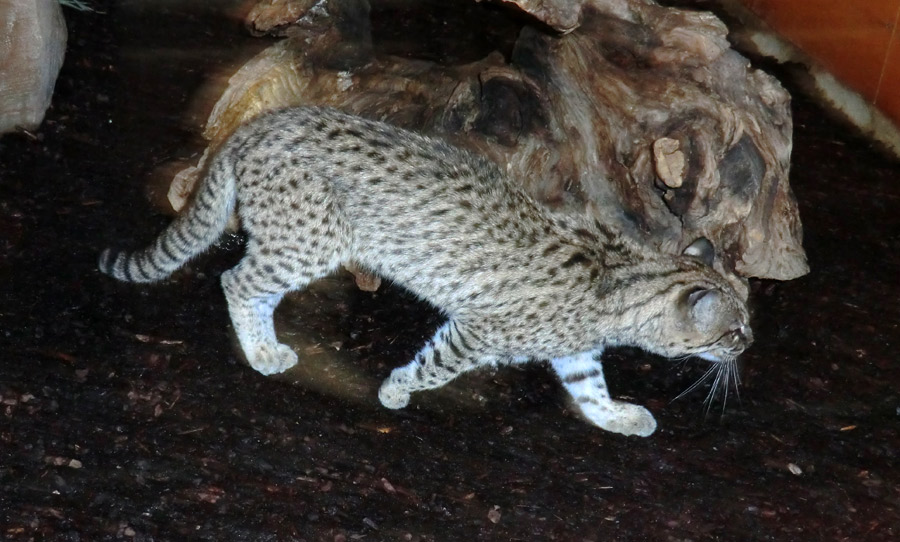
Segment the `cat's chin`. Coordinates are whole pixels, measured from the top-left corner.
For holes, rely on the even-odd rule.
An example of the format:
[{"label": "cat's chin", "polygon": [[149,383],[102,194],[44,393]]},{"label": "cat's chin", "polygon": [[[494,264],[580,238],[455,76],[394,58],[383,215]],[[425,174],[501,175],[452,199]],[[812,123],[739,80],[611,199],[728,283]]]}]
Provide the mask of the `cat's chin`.
[{"label": "cat's chin", "polygon": [[698,357],[707,361],[718,363],[722,362],[723,358],[714,354],[710,352],[701,352],[694,355]]}]

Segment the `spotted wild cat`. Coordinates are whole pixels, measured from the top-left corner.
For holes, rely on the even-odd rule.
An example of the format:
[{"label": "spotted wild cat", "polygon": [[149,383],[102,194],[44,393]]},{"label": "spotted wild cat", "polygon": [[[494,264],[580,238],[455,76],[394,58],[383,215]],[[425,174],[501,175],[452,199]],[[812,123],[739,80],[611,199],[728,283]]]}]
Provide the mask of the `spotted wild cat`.
[{"label": "spotted wild cat", "polygon": [[395,282],[443,311],[449,319],[407,365],[395,369],[382,385],[378,397],[387,408],[403,408],[413,392],[440,387],[461,373],[486,364],[548,359],[584,416],[599,427],[622,434],[648,436],[657,424],[644,407],[610,399],[599,358],[605,346],[633,345],[666,357],[699,356],[726,367],[752,342],[745,302],[724,277],[708,266],[712,246],[702,238],[679,257],[648,250],[593,219],[554,215],[489,161],[432,138],[329,109],[303,107],[269,113],[238,129],[213,159],[191,205],[149,247],[137,252],[103,252],[99,269],[124,281],[149,282],[162,280],[215,242],[235,210],[248,237],[246,255],[221,279],[235,333],[251,367],[266,375],[284,371],[297,363],[297,354],[276,340],[271,316],[285,293],[302,288],[348,262]]}]

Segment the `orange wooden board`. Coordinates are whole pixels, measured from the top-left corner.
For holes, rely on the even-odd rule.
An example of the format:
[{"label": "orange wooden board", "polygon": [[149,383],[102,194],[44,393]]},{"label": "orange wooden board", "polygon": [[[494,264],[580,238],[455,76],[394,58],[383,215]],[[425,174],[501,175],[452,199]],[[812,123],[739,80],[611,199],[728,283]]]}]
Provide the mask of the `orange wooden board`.
[{"label": "orange wooden board", "polygon": [[871,0],[851,2],[844,0],[747,0],[747,5],[772,26],[775,30],[813,56],[838,78],[874,103],[881,96],[877,103],[895,108],[894,119],[900,115],[896,97],[885,97],[887,91],[900,92],[896,85],[891,90],[882,74],[892,73],[897,77],[900,54],[894,52],[890,55],[891,69],[885,71],[900,6],[900,0]]},{"label": "orange wooden board", "polygon": [[894,33],[885,64],[876,99],[876,105],[890,117],[900,127],[900,28],[895,28]]}]

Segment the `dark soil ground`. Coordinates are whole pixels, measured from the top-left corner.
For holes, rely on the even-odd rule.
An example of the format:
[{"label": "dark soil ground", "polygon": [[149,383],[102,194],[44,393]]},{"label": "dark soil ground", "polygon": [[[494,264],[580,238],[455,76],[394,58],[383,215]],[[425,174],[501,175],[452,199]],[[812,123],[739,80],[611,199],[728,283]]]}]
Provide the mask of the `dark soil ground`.
[{"label": "dark soil ground", "polygon": [[[701,362],[678,365],[631,349],[614,352],[606,366],[613,393],[645,405],[658,417],[659,429],[650,439],[620,437],[588,426],[572,413],[555,378],[541,364],[466,375],[442,391],[415,396],[410,408],[394,413],[377,404],[376,387],[392,367],[405,363],[441,321],[437,313],[393,288],[361,293],[346,274],[321,282],[282,307],[282,330],[306,360],[303,369],[281,378],[265,378],[237,361],[217,277],[240,256],[234,239],[163,284],[145,287],[118,284],[95,271],[96,256],[106,244],[136,245],[148,240],[169,220],[150,203],[145,186],[168,179],[165,164],[191,158],[206,111],[193,101],[221,83],[216,77],[269,43],[249,36],[214,3],[129,0],[107,5],[105,14],[68,12],[70,45],[52,108],[40,130],[0,138],[0,537],[6,540],[180,540],[663,541],[889,541],[900,537],[900,369],[896,353],[900,340],[900,164],[799,93],[784,68],[767,64],[795,93],[795,152],[791,183],[800,204],[812,273],[788,283],[753,282],[755,345],[743,357],[741,400],[705,412],[703,390],[672,402],[704,369]],[[453,42],[430,35],[444,56],[466,58]],[[375,37],[415,31],[384,28]],[[400,17],[382,17],[383,25],[402,24]],[[464,35],[452,24],[444,36]]]}]

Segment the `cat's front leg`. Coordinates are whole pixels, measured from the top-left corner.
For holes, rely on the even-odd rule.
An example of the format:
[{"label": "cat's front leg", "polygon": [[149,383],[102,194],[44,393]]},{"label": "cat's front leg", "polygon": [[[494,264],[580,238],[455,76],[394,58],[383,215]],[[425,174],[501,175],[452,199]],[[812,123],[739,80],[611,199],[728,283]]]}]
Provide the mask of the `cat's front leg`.
[{"label": "cat's front leg", "polygon": [[625,435],[648,436],[654,432],[657,424],[651,413],[644,407],[611,399],[607,387],[599,358],[601,352],[591,351],[553,359],[549,362],[583,414],[590,422],[605,430]]},{"label": "cat's front leg", "polygon": [[396,409],[405,407],[409,402],[411,392],[438,388],[464,372],[480,365],[479,361],[480,357],[475,348],[481,341],[461,323],[451,320],[438,329],[434,337],[419,351],[411,362],[404,366],[394,369],[389,377],[383,382],[378,394],[381,403],[387,408]]}]

